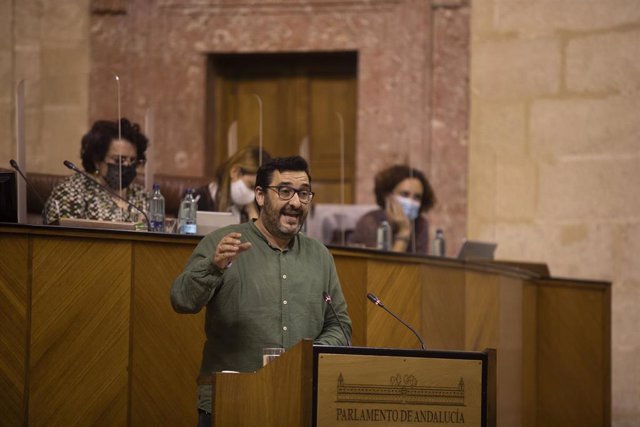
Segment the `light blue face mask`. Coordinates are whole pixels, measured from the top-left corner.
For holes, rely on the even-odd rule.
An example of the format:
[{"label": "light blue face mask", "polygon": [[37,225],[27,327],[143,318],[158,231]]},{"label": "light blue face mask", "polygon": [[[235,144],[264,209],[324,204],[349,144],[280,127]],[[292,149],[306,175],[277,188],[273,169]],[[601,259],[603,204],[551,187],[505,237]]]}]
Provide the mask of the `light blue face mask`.
[{"label": "light blue face mask", "polygon": [[395,195],[396,201],[401,205],[403,210],[405,214],[409,220],[415,220],[419,216],[421,204],[417,201],[410,198]]}]

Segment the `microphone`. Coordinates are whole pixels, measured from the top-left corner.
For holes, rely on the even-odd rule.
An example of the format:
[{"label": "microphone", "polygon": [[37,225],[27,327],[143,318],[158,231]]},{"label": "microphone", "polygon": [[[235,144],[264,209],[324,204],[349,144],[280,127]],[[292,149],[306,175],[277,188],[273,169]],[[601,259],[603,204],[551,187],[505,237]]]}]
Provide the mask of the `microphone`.
[{"label": "microphone", "polygon": [[413,334],[417,337],[420,342],[422,350],[426,350],[426,347],[423,338],[418,334],[416,330],[404,321],[391,311],[385,307],[381,300],[371,293],[368,293],[367,296],[368,299],[377,306],[382,308],[396,319],[413,332]]},{"label": "microphone", "polygon": [[[44,198],[41,195],[36,189],[34,185],[30,182],[22,171],[18,164],[14,159],[10,159],[9,163],[14,170],[16,170],[25,182],[26,184],[36,197],[41,203],[43,207],[46,205]],[[44,209],[41,215],[42,215],[43,223],[45,223]]]},{"label": "microphone", "polygon": [[340,320],[332,304],[332,298],[327,292],[323,291],[323,298],[324,302],[328,305],[333,313],[334,316],[338,322],[340,328],[347,343],[347,346],[351,347],[351,341],[348,336],[341,321]]},{"label": "microphone", "polygon": [[123,201],[132,207],[143,215],[145,220],[149,231],[151,228],[149,219],[146,213],[135,205],[124,198],[108,187],[95,180],[89,175],[84,171],[80,169],[74,164],[68,160],[64,160],[63,163],[66,167],[75,172],[85,177],[88,181],[97,186],[101,189]]}]

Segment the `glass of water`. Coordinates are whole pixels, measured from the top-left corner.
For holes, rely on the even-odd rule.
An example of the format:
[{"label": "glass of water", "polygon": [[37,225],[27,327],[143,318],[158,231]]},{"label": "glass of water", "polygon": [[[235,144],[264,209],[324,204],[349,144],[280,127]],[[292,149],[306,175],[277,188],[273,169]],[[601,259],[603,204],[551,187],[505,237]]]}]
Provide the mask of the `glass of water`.
[{"label": "glass of water", "polygon": [[285,352],[284,348],[277,347],[275,348],[264,348],[263,351],[263,367],[267,365],[270,362],[278,357]]}]

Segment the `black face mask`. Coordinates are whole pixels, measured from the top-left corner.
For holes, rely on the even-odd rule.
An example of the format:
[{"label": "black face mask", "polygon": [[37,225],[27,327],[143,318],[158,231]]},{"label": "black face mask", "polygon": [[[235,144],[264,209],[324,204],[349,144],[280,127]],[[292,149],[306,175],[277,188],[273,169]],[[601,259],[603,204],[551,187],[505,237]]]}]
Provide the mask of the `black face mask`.
[{"label": "black face mask", "polygon": [[[119,172],[120,168],[118,165],[109,163],[107,164],[108,168],[106,176],[103,177],[109,187],[115,190],[120,190],[120,177]],[[135,178],[137,174],[136,170],[138,166],[134,164],[129,166],[121,165],[122,175],[122,188],[126,188],[132,183]]]}]

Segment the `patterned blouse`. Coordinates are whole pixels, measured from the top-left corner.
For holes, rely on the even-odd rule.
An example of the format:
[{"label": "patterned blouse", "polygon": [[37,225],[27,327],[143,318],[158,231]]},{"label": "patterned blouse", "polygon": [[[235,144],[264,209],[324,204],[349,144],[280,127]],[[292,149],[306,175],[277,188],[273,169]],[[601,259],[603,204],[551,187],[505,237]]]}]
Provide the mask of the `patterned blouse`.
[{"label": "patterned blouse", "polygon": [[[62,217],[70,218],[128,222],[144,221],[139,212],[130,206],[126,209],[121,209],[106,191],[91,183],[83,175],[75,174],[68,177],[54,188],[44,207],[44,215],[48,224]],[[126,199],[146,213],[148,196],[142,185],[133,183],[127,189]]]}]

